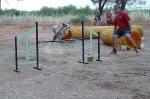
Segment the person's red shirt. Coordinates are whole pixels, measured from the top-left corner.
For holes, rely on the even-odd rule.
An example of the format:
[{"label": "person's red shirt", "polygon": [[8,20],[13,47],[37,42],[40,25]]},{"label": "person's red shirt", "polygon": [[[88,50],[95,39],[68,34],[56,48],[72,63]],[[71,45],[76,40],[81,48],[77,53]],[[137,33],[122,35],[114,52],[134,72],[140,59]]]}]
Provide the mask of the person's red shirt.
[{"label": "person's red shirt", "polygon": [[120,13],[116,15],[113,23],[114,23],[114,25],[119,27],[119,29],[122,29],[129,28],[128,24],[129,23],[127,22],[131,20],[127,12],[123,11],[120,12]]},{"label": "person's red shirt", "polygon": [[112,14],[110,13],[106,13],[106,18],[112,18]]}]

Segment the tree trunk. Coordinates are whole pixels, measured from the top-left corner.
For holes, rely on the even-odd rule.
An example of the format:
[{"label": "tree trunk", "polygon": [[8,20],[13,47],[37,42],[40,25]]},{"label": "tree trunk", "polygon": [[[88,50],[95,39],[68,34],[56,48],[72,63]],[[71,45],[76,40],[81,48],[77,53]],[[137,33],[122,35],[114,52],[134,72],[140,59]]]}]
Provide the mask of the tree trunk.
[{"label": "tree trunk", "polygon": [[127,0],[121,0],[121,10],[124,10],[125,9],[126,1]]},{"label": "tree trunk", "polygon": [[104,0],[104,2],[102,3],[103,0],[100,0],[99,1],[99,10],[101,15],[103,14],[103,10],[105,3],[106,5],[107,0]]},{"label": "tree trunk", "polygon": [[99,3],[99,9],[101,16],[103,12],[103,9]]}]

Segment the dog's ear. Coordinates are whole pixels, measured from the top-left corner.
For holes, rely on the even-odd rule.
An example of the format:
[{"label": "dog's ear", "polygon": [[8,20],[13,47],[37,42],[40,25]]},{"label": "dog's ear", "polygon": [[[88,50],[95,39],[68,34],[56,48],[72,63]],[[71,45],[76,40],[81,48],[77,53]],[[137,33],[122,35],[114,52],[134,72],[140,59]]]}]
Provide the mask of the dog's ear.
[{"label": "dog's ear", "polygon": [[63,22],[62,25],[65,25]]}]

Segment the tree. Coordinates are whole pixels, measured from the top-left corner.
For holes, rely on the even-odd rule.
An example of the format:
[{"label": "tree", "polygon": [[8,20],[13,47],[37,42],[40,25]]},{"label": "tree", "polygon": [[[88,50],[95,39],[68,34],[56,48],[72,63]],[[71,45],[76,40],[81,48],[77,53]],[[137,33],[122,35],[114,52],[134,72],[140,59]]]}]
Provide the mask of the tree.
[{"label": "tree", "polygon": [[94,3],[92,4],[96,4],[94,5],[98,4],[98,8],[99,10],[101,15],[103,13],[103,9],[105,5],[108,0],[90,0]]},{"label": "tree", "polygon": [[103,9],[106,3],[107,4],[111,6],[113,4],[119,4],[120,5],[122,10],[124,10],[127,4],[129,6],[134,5],[141,4],[139,5],[144,5],[146,2],[146,0],[90,0],[94,3],[92,4],[98,4],[99,5],[99,9],[102,15],[103,11]]},{"label": "tree", "polygon": [[144,5],[146,2],[146,0],[112,0],[113,2],[120,5],[122,10],[124,10],[126,7],[127,4],[129,6],[134,5],[139,5],[137,4]]}]

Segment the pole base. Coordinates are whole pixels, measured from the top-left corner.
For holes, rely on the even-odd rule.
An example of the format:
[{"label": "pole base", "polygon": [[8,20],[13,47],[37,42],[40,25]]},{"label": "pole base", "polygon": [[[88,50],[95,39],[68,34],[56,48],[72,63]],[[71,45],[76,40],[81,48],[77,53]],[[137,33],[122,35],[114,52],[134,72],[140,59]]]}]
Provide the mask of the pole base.
[{"label": "pole base", "polygon": [[81,61],[78,62],[80,63],[89,64],[89,63]]},{"label": "pole base", "polygon": [[15,69],[14,71],[19,73],[20,71]]},{"label": "pole base", "polygon": [[95,61],[103,61],[99,59],[98,59]]},{"label": "pole base", "polygon": [[43,70],[39,67],[36,66],[32,67],[39,70]]}]

